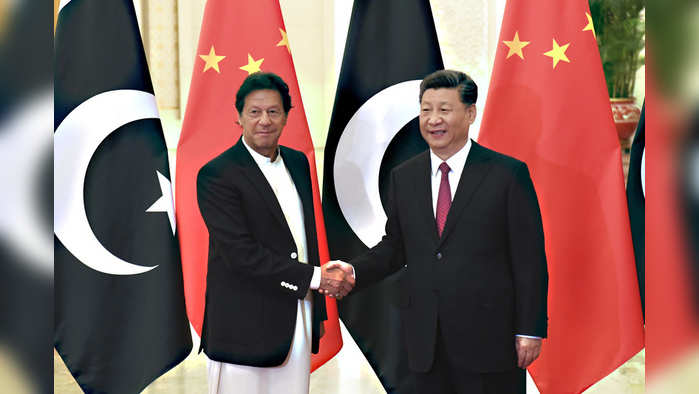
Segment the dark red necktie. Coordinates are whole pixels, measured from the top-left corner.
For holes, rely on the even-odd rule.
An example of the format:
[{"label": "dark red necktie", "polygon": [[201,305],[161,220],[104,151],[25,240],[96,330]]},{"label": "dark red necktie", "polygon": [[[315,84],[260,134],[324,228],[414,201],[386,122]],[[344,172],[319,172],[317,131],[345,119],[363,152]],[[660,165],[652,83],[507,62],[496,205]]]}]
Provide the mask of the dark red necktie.
[{"label": "dark red necktie", "polygon": [[442,174],[437,201],[436,212],[436,219],[439,237],[441,237],[444,228],[451,203],[451,193],[448,175],[450,169],[446,162],[444,162],[438,167]]}]

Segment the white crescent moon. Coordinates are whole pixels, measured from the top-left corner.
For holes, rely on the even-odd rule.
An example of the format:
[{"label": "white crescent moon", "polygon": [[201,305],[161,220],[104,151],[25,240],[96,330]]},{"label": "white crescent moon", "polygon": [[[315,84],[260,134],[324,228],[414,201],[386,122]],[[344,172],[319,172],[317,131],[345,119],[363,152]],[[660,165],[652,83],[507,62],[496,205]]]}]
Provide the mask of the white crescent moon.
[{"label": "white crescent moon", "polygon": [[43,275],[53,275],[53,239],[45,229],[40,213],[39,193],[37,189],[40,185],[44,161],[50,159],[51,149],[51,140],[49,132],[52,126],[46,122],[47,115],[52,118],[53,108],[53,91],[44,91],[25,101],[0,127],[0,154],[4,164],[0,170],[0,176],[4,190],[0,195],[0,237],[7,241],[8,246],[14,249],[16,253],[27,258],[27,261]]},{"label": "white crescent moon", "polygon": [[62,8],[66,6],[71,0],[61,0],[59,4],[58,11],[59,12],[60,12]]},{"label": "white crescent moon", "polygon": [[399,83],[382,90],[368,100],[360,107],[347,124],[339,140],[334,161],[334,179],[336,194],[340,208],[349,225],[361,241],[368,247],[376,245],[384,234],[385,223],[387,219],[381,203],[379,188],[379,172],[382,159],[391,141],[406,124],[419,115],[420,105],[418,100],[420,80],[412,80]]},{"label": "white crescent moon", "polygon": [[152,118],[159,118],[154,94],[136,90],[115,90],[96,95],[82,103],[71,112],[61,123],[54,134],[54,232],[66,248],[81,262],[94,270],[109,274],[120,275],[132,275],[146,272],[158,266],[141,266],[129,263],[115,256],[102,245],[93,233],[86,216],[84,200],[84,182],[90,160],[101,142],[116,129],[133,121]]}]

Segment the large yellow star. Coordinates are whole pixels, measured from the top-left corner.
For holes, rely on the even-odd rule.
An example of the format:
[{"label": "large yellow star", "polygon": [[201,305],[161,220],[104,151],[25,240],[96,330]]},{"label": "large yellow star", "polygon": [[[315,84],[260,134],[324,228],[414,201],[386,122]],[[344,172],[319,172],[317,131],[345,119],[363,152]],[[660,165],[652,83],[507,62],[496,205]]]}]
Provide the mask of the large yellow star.
[{"label": "large yellow star", "polygon": [[560,47],[554,37],[553,42],[553,49],[543,54],[546,56],[550,56],[553,60],[553,68],[555,69],[559,61],[564,61],[570,63],[570,61],[564,52],[569,48],[570,42]]},{"label": "large yellow star", "polygon": [[247,72],[248,72],[249,75],[255,72],[261,71],[261,65],[264,60],[264,58],[262,58],[258,60],[254,60],[254,58],[250,55],[252,54],[248,54],[248,63],[245,65],[239,68]]},{"label": "large yellow star", "polygon": [[220,73],[220,71],[218,63],[227,56],[222,56],[216,55],[215,50],[213,44],[208,55],[199,55],[206,63],[203,72],[205,72],[209,69],[213,68],[216,72]]},{"label": "large yellow star", "polygon": [[282,38],[276,45],[277,46],[286,46],[289,53],[290,53],[290,49],[288,39],[287,34],[283,29],[279,28]]},{"label": "large yellow star", "polygon": [[522,49],[531,43],[528,41],[520,41],[518,35],[518,31],[516,31],[515,35],[512,41],[502,41],[509,49],[509,51],[506,58],[508,58],[514,54],[516,54],[522,59],[524,59]]},{"label": "large yellow star", "polygon": [[592,19],[590,14],[586,12],[586,14],[585,12],[588,22],[588,23],[584,28],[582,31],[592,31],[593,35],[594,36],[596,40],[596,33]]}]

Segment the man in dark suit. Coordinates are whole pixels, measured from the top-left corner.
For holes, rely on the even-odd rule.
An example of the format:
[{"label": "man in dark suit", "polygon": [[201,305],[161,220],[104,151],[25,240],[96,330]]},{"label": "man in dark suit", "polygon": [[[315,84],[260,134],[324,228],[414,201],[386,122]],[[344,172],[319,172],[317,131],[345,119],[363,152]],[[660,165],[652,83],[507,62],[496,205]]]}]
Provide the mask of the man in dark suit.
[{"label": "man in dark suit", "polygon": [[[468,139],[468,131],[476,116],[477,86],[465,73],[442,69],[426,77],[421,84],[419,121],[421,133],[430,149],[396,168],[392,173],[385,235],[379,243],[363,255],[352,260],[358,288],[367,286],[402,268],[406,270],[400,289],[400,308],[409,364],[420,393],[516,393],[524,390],[525,368],[538,357],[542,339],[547,333],[547,271],[542,223],[536,195],[526,164],[483,147]],[[352,273],[349,265],[332,261],[331,265]]]},{"label": "man in dark suit", "polygon": [[198,174],[197,189],[199,207],[209,233],[209,250],[205,312],[202,332],[201,347],[209,359],[209,393],[308,393],[311,352],[317,353],[323,331],[322,322],[326,317],[324,297],[309,290],[321,288],[332,294],[344,294],[352,287],[352,279],[339,270],[332,272],[320,267],[314,216],[309,165],[303,153],[277,145],[291,106],[288,85],[273,73],[254,73],[246,78],[236,96],[236,105],[242,136],[238,143],[205,165]]}]

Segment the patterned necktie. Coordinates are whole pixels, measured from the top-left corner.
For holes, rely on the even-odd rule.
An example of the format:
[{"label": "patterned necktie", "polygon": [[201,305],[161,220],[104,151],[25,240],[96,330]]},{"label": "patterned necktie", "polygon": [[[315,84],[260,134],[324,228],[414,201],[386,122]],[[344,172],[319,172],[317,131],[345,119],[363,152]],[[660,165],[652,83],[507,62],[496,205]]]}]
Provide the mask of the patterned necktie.
[{"label": "patterned necktie", "polygon": [[442,173],[441,181],[438,195],[436,211],[436,218],[439,236],[441,237],[450,207],[451,203],[451,193],[448,175],[450,169],[446,162],[443,162],[439,167],[439,169]]}]

